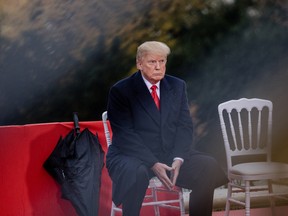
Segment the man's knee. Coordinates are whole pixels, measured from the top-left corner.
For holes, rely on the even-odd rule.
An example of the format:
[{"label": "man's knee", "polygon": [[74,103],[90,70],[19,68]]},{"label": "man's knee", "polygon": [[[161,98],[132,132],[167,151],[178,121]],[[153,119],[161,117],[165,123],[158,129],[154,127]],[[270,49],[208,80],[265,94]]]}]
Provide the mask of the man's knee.
[{"label": "man's knee", "polygon": [[148,168],[144,165],[140,165],[137,169],[136,174],[138,183],[139,181],[148,186],[149,182],[149,175]]}]

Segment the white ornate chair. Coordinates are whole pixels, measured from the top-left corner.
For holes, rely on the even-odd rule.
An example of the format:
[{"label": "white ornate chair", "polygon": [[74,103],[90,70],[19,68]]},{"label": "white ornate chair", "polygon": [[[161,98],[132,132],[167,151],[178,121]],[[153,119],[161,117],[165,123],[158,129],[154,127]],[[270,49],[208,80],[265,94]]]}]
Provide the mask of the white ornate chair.
[{"label": "white ornate chair", "polygon": [[[179,211],[181,216],[185,216],[185,208],[184,203],[183,192],[181,188],[175,187],[175,190],[170,191],[165,188],[157,177],[153,177],[150,181],[147,192],[146,193],[144,201],[141,206],[153,206],[155,214],[155,216],[160,216],[160,207],[167,208],[175,209]],[[107,115],[107,111],[105,111],[102,115],[102,119],[106,141],[108,146],[111,144],[112,138],[110,132],[110,127]],[[172,199],[166,200],[162,199],[158,199],[158,192],[162,192],[175,194],[177,195],[177,199]],[[121,207],[117,207],[112,201],[111,216],[115,216],[116,212],[122,212],[122,211]]]},{"label": "white ornate chair", "polygon": [[[275,186],[275,180],[282,180],[288,178],[288,164],[275,162],[271,161],[271,153],[272,113],[273,106],[271,101],[256,98],[250,99],[242,98],[238,100],[232,100],[222,103],[218,107],[221,127],[225,148],[227,160],[228,177],[229,179],[225,215],[228,216],[231,202],[245,207],[245,215],[250,216],[250,206],[251,198],[255,196],[260,197],[269,197],[272,212],[274,216],[275,197],[287,199],[287,191],[272,191]],[[239,200],[239,196],[235,196],[236,192],[245,192],[245,201]],[[262,191],[264,190],[267,192],[253,193],[250,192]]]}]

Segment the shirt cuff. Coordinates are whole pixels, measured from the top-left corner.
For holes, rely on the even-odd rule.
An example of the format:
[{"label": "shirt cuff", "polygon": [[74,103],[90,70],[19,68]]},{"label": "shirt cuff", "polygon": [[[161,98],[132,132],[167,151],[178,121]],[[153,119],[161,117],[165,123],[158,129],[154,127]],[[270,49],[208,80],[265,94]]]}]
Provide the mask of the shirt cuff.
[{"label": "shirt cuff", "polygon": [[184,163],[184,159],[179,157],[175,157],[173,160],[173,161],[178,160],[179,160],[183,163]]}]

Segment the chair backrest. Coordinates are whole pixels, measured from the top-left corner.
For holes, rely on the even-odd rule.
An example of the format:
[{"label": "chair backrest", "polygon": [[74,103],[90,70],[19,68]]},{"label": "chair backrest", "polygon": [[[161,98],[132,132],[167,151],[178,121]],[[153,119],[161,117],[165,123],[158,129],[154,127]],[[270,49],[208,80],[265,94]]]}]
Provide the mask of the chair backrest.
[{"label": "chair backrest", "polygon": [[221,127],[226,153],[228,170],[237,163],[240,163],[244,156],[248,156],[249,160],[253,160],[261,158],[266,161],[271,161],[271,147],[272,113],[273,106],[271,101],[255,98],[250,99],[244,98],[237,100],[232,100],[219,104],[218,109]]},{"label": "chair backrest", "polygon": [[102,119],[104,130],[106,140],[107,144],[107,146],[111,145],[111,137],[108,124],[108,118],[107,111],[104,111],[102,114]]}]

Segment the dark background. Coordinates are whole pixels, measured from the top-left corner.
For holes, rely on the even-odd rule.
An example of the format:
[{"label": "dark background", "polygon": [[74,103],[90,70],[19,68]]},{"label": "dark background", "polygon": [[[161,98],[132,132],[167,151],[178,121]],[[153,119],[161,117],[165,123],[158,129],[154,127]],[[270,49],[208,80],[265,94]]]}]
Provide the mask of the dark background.
[{"label": "dark background", "polygon": [[101,114],[106,108],[109,88],[118,80],[135,71],[135,56],[137,45],[148,40],[161,40],[171,47],[172,52],[168,60],[167,73],[182,78],[187,82],[189,101],[195,128],[195,138],[194,143],[197,149],[211,153],[223,162],[223,145],[217,111],[218,104],[231,99],[258,97],[271,100],[274,105],[274,140],[277,144],[274,150],[274,155],[278,160],[287,161],[287,119],[288,43],[288,5],[286,1],[258,0],[172,0],[144,1],[128,0],[124,1],[110,0],[88,0],[84,1],[68,0],[61,1],[53,0],[42,1],[36,0],[15,2],[7,0],[1,0],[0,8],[0,125],[10,125],[64,121],[72,121],[72,112],[77,111],[81,121],[101,120]]}]

